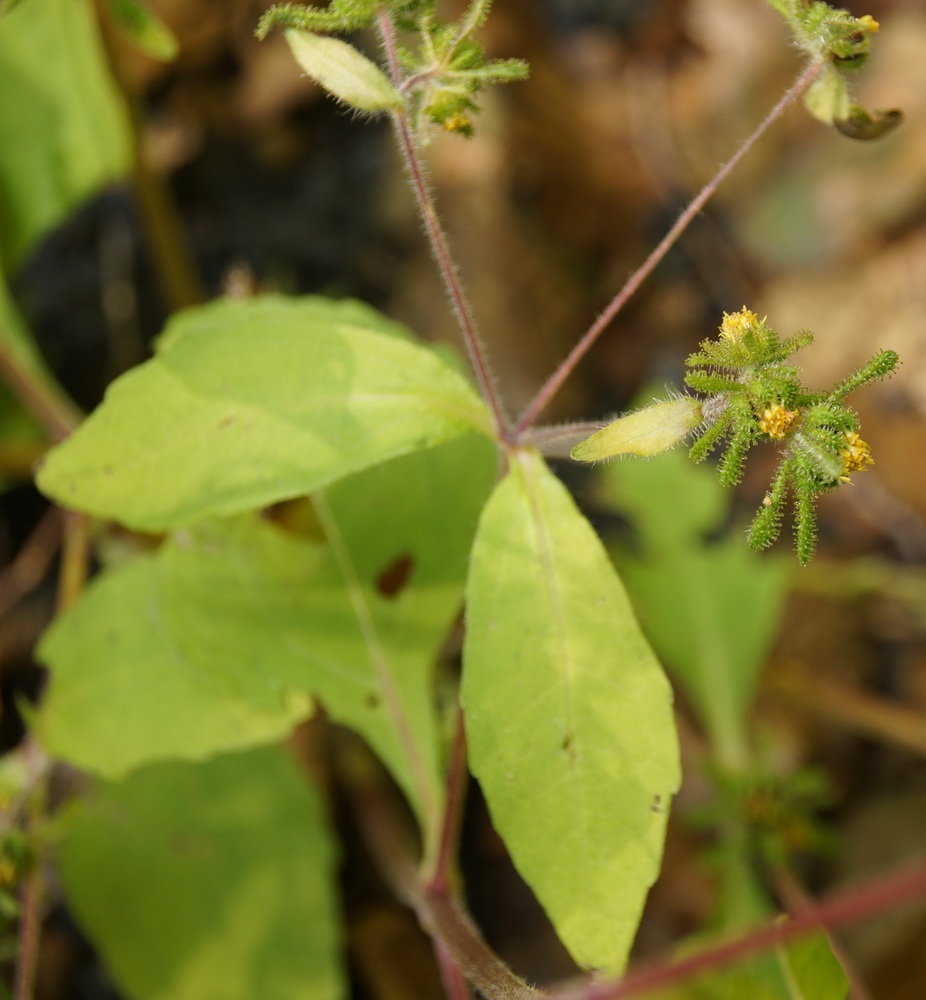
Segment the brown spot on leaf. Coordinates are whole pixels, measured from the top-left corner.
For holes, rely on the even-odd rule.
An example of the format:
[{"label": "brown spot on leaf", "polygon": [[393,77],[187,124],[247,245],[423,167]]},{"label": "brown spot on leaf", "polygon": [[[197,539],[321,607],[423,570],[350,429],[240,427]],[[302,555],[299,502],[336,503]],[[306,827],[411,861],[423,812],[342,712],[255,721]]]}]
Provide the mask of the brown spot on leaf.
[{"label": "brown spot on leaf", "polygon": [[408,584],[414,565],[414,558],[409,555],[401,555],[396,558],[384,568],[376,578],[375,585],[381,595],[387,598],[396,598]]}]

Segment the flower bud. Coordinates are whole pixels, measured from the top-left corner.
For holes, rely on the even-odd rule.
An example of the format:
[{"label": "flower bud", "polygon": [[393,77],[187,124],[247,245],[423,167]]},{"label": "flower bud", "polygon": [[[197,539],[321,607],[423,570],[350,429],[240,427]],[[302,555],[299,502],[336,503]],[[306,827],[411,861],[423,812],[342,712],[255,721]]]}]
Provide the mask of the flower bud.
[{"label": "flower bud", "polygon": [[591,462],[621,454],[634,454],[642,456],[653,456],[668,450],[683,439],[702,422],[702,402],[691,397],[683,396],[678,398],[658,403],[622,417],[598,431],[572,449],[571,457],[580,461]]}]

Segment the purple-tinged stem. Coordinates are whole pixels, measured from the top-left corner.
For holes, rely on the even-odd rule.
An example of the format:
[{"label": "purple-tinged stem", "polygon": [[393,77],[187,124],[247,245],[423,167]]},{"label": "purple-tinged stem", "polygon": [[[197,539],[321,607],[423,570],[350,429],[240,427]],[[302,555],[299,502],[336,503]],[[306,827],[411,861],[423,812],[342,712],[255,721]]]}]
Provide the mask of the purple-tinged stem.
[{"label": "purple-tinged stem", "polygon": [[436,893],[450,893],[451,873],[454,864],[459,837],[468,778],[466,739],[462,708],[457,707],[454,738],[448,770],[446,797],[438,850],[433,872],[428,883],[429,890]]},{"label": "purple-tinged stem", "polygon": [[528,405],[515,424],[514,433],[517,439],[530,427],[556,394],[587,352],[636,291],[655,269],[721,184],[786,108],[810,85],[823,64],[822,60],[815,60],[804,69],[792,85],[755,130],[692,201],[666,235],[626,283]]},{"label": "purple-tinged stem", "polygon": [[752,932],[678,960],[655,961],[631,972],[619,983],[598,982],[554,993],[555,1000],[626,1000],[645,996],[658,989],[665,989],[731,963],[744,960],[769,949],[786,945],[816,931],[829,930],[863,920],[926,896],[926,862],[897,872],[875,882],[834,895],[821,902],[812,904],[788,921],[768,924]]},{"label": "purple-tinged stem", "polygon": [[[481,394],[491,411],[497,437],[503,441],[509,436],[510,424],[492,377],[485,348],[478,332],[473,314],[465,295],[446,235],[440,223],[435,204],[426,180],[423,167],[407,116],[403,110],[397,110],[392,115],[398,144],[407,168],[423,224],[449,299],[460,328],[464,342]],[[401,69],[396,48],[394,29],[389,14],[384,10],[378,14],[378,26],[385,50],[390,73],[395,87],[402,89]]]}]

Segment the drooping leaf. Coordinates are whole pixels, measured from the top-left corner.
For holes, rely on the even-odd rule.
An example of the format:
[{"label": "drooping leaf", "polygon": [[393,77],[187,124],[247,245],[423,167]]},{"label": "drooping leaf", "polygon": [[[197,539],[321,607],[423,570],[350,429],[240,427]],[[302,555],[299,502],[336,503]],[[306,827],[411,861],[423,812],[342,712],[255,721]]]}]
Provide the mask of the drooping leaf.
[{"label": "drooping leaf", "polygon": [[303,692],[283,692],[277,700],[256,706],[240,695],[218,687],[193,668],[178,649],[164,621],[159,591],[160,560],[149,556],[97,579],[74,607],[58,617],[43,637],[36,655],[53,671],[50,686],[36,719],[36,733],[49,753],[91,772],[115,779],[150,761],[175,759],[198,760],[225,751],[273,742],[283,737],[312,710],[309,698]]},{"label": "drooping leaf", "polygon": [[128,125],[125,113],[108,73],[90,4],[71,0],[32,0],[19,5],[0,20],[0,131],[0,255],[8,268],[14,268],[42,234],[55,225],[81,200],[106,183],[127,173],[131,160]]},{"label": "drooping leaf", "polygon": [[448,441],[472,429],[488,431],[486,408],[464,379],[425,348],[391,335],[394,325],[369,309],[314,298],[291,300],[270,296],[239,302],[222,301],[181,313],[170,325],[157,356],[114,382],[103,403],[70,439],[50,453],[37,478],[41,490],[64,505],[148,531],[169,530],[209,516],[234,514],[313,491],[353,472],[406,453]]},{"label": "drooping leaf", "polygon": [[333,885],[335,858],[321,801],[281,750],[272,748],[225,756],[203,764],[175,763],[152,766],[119,784],[100,788],[66,827],[67,837],[60,854],[60,869],[69,904],[80,924],[102,954],[121,989],[136,1000],[241,1000],[301,997],[336,1000],[347,992],[341,970]]},{"label": "drooping leaf", "polygon": [[755,688],[783,608],[789,570],[785,561],[750,551],[739,537],[707,538],[724,520],[727,497],[711,470],[692,464],[684,454],[669,454],[652,463],[614,463],[601,473],[602,497],[608,505],[629,515],[640,536],[641,546],[619,551],[616,559],[637,604],[644,629],[673,675],[677,677],[705,723],[718,759],[735,771],[743,769],[748,753],[748,715]]},{"label": "drooping leaf", "polygon": [[483,788],[495,824],[516,865],[545,908],[563,942],[580,964],[615,972],[623,968],[647,892],[658,871],[668,808],[679,781],[678,756],[669,685],[637,624],[623,588],[591,526],[578,511],[567,492],[534,452],[519,452],[483,512],[473,552],[467,590],[467,630],[462,691],[472,767]]},{"label": "drooping leaf", "polygon": [[436,835],[442,794],[441,759],[434,705],[433,661],[461,605],[469,550],[480,508],[490,489],[495,467],[494,451],[483,438],[471,434],[460,441],[376,467],[329,488],[318,501],[318,516],[328,543],[300,541],[265,523],[249,520],[182,533],[165,552],[164,614],[179,649],[212,685],[240,696],[256,707],[275,704],[287,690],[309,690],[319,697],[332,717],[361,733],[386,763],[411,800],[428,833]]}]

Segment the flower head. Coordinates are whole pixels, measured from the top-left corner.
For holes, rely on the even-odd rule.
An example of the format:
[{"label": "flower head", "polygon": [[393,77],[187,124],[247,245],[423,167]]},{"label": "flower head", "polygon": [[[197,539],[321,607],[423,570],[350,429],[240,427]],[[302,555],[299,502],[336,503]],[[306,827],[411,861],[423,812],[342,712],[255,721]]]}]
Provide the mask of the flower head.
[{"label": "flower head", "polygon": [[759,325],[759,318],[756,314],[744,306],[738,313],[724,313],[722,324],[719,329],[721,338],[732,342],[741,338],[745,332]]},{"label": "flower head", "polygon": [[880,24],[875,18],[870,15],[864,15],[858,18],[859,26],[863,28],[867,33],[872,34],[877,33],[880,29]]},{"label": "flower head", "polygon": [[843,465],[842,474],[839,481],[843,483],[851,482],[850,475],[854,472],[864,471],[867,466],[874,463],[869,445],[855,432],[846,431],[845,435],[846,443],[839,453]]},{"label": "flower head", "polygon": [[759,422],[761,430],[772,438],[781,439],[786,435],[796,419],[799,415],[799,411],[786,409],[782,404],[777,403],[764,410]]}]

